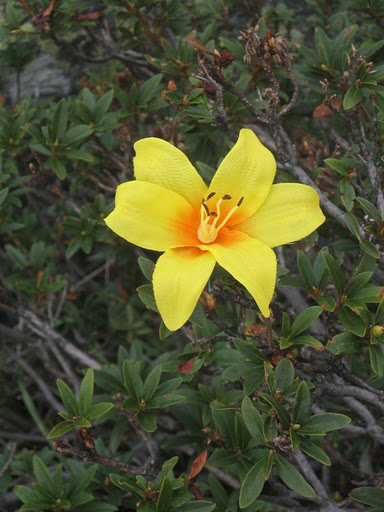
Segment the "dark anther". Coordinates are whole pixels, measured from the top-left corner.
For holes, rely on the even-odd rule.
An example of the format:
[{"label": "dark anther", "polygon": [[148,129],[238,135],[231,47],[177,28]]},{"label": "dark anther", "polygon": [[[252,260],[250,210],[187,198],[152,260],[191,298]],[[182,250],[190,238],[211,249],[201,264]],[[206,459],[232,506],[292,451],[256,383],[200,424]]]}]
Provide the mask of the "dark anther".
[{"label": "dark anther", "polygon": [[217,213],[215,212],[210,212],[210,216],[213,217],[217,217]]},{"label": "dark anther", "polygon": [[231,196],[228,194],[224,195],[222,198],[223,200],[227,200],[231,199]]},{"label": "dark anther", "polygon": [[244,199],[244,195],[239,201],[237,204],[238,207],[241,205]]},{"label": "dark anther", "polygon": [[209,209],[208,208],[205,202],[204,203],[204,200],[202,204],[208,216],[210,215]]},{"label": "dark anther", "polygon": [[208,200],[213,197],[216,193],[215,192],[211,192],[207,197],[207,201]]}]

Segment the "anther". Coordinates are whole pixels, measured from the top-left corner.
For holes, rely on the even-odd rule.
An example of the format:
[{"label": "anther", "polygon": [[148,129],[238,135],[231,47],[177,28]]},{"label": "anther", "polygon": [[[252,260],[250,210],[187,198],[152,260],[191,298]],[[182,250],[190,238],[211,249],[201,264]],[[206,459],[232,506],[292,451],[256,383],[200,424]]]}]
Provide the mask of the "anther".
[{"label": "anther", "polygon": [[215,212],[210,212],[210,216],[212,217],[216,217],[219,215]]},{"label": "anther", "polygon": [[213,197],[216,193],[214,192],[212,192],[208,195],[206,200],[208,200]]},{"label": "anther", "polygon": [[225,195],[221,198],[224,200],[229,200],[233,198],[228,194]]},{"label": "anther", "polygon": [[239,201],[237,204],[237,207],[239,207],[242,203],[244,199],[244,195]]}]

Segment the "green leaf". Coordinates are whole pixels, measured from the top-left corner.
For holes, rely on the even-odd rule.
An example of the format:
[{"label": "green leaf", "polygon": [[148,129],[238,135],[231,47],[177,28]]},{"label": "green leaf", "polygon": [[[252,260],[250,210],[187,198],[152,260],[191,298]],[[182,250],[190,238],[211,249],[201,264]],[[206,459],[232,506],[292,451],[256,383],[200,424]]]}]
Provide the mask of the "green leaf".
[{"label": "green leaf", "polygon": [[154,296],[152,284],[146,284],[140,286],[136,289],[138,293],[140,300],[150,309],[156,312],[158,312],[158,310]]},{"label": "green leaf", "polygon": [[374,219],[377,220],[381,220],[381,216],[379,211],[371,202],[364,198],[356,195],[356,199],[360,205],[363,210]]},{"label": "green leaf", "polygon": [[67,176],[67,172],[66,165],[64,161],[58,158],[54,158],[50,160],[52,168],[56,175],[60,180],[64,180]]},{"label": "green leaf", "polygon": [[86,414],[86,416],[89,421],[93,421],[93,420],[102,416],[105,414],[114,407],[114,403],[104,402],[99,402],[101,403],[97,403],[90,406]]},{"label": "green leaf", "polygon": [[284,458],[280,455],[276,453],[275,461],[276,469],[279,476],[284,483],[291,489],[295,492],[305,497],[312,498],[316,496],[314,489],[309,485],[299,471],[291,464]]},{"label": "green leaf", "polygon": [[259,439],[263,437],[263,421],[261,416],[258,410],[253,406],[252,402],[248,396],[242,400],[241,410],[243,417],[244,422],[250,433],[254,438]]},{"label": "green leaf", "polygon": [[142,380],[136,368],[130,360],[126,359],[123,364],[122,368],[123,378],[123,382],[131,397],[131,398],[135,398],[138,404],[140,403],[143,396],[143,385]]},{"label": "green leaf", "polygon": [[381,351],[379,346],[375,345],[371,345],[369,348],[369,354],[371,366],[373,370],[379,378],[383,377],[384,373],[384,355]]},{"label": "green leaf", "polygon": [[362,338],[365,335],[367,327],[361,317],[356,314],[348,307],[341,307],[338,312],[338,316],[339,320],[343,327],[352,333]]},{"label": "green leaf", "polygon": [[311,399],[310,391],[306,382],[302,381],[299,386],[296,392],[295,399],[292,412],[292,423],[301,425],[304,421],[310,411]]},{"label": "green leaf", "polygon": [[75,428],[75,423],[72,421],[67,420],[59,423],[53,427],[46,437],[49,439],[51,439],[63,436],[64,435],[69,432]]},{"label": "green leaf", "polygon": [[306,420],[307,421],[303,424],[303,428],[309,427],[313,426],[314,427],[324,430],[325,432],[337,430],[343,428],[349,424],[352,420],[347,416],[342,414],[336,413],[321,413],[312,416]]},{"label": "green leaf", "polygon": [[6,187],[1,190],[0,193],[0,207],[5,200],[8,194],[10,188]]},{"label": "green leaf", "polygon": [[370,256],[376,259],[380,259],[380,253],[376,246],[371,242],[369,241],[360,241],[359,245],[362,251],[363,251]]},{"label": "green leaf", "polygon": [[63,145],[67,145],[69,146],[82,140],[88,137],[93,133],[93,129],[89,125],[81,124],[82,125],[77,125],[73,127],[68,130],[63,138],[62,143]]},{"label": "green leaf", "polygon": [[155,414],[154,414],[150,412],[140,412],[137,417],[137,420],[139,425],[144,431],[149,432],[151,433],[155,431],[157,427],[157,422]]},{"label": "green leaf", "polygon": [[99,121],[100,121],[102,117],[108,110],[112,101],[113,97],[113,90],[110,90],[98,100],[93,110],[94,121],[96,125]]},{"label": "green leaf", "polygon": [[306,255],[299,249],[297,252],[297,264],[301,275],[305,283],[310,291],[314,285],[315,287],[315,279],[312,267]]},{"label": "green leaf", "polygon": [[52,126],[52,138],[51,143],[57,141],[61,142],[67,128],[68,115],[67,112],[67,103],[65,98],[62,98],[59,102],[55,108],[53,115]]},{"label": "green leaf", "polygon": [[349,332],[344,332],[334,336],[327,344],[326,347],[331,353],[335,355],[356,353],[361,349],[362,345],[361,339],[357,336]]},{"label": "green leaf", "polygon": [[238,338],[233,338],[233,341],[236,347],[240,352],[243,356],[252,361],[259,363],[264,363],[265,358],[261,352],[256,348],[254,343],[247,342],[242,340]]},{"label": "green leaf", "polygon": [[344,217],[345,222],[347,227],[352,234],[359,240],[361,240],[360,229],[361,229],[359,224],[356,218],[351,212],[347,212]]},{"label": "green leaf", "polygon": [[264,461],[262,460],[255,464],[247,474],[243,482],[240,490],[239,503],[240,508],[242,509],[252,504],[257,498],[260,494],[264,486],[265,480],[262,469],[263,467]]},{"label": "green leaf", "polygon": [[353,489],[348,495],[355,500],[367,505],[375,507],[384,507],[384,489],[376,487],[363,486],[358,488]]},{"label": "green leaf", "polygon": [[315,443],[311,441],[306,438],[302,438],[300,444],[300,449],[309,456],[323,464],[331,466],[331,461],[327,454]]},{"label": "green leaf", "polygon": [[345,291],[345,295],[348,297],[353,295],[353,294],[357,292],[364,287],[371,278],[373,276],[373,272],[366,272],[356,273],[348,283]]},{"label": "green leaf", "polygon": [[155,264],[150,260],[142,256],[141,255],[138,259],[138,263],[141,270],[143,274],[148,281],[152,282],[152,277],[155,266]]},{"label": "green leaf", "polygon": [[323,257],[330,274],[332,280],[334,284],[340,297],[343,293],[345,288],[346,283],[344,274],[340,267],[340,264],[335,260],[331,254],[327,252],[323,252],[321,257]]},{"label": "green leaf", "polygon": [[150,372],[144,384],[143,389],[143,398],[146,403],[152,398],[156,391],[158,387],[162,372],[162,368],[161,365],[158,365]]},{"label": "green leaf", "polygon": [[309,327],[319,315],[323,312],[323,308],[320,306],[311,306],[300,313],[295,319],[291,327],[289,339],[295,337]]},{"label": "green leaf", "polygon": [[171,479],[165,476],[162,481],[162,482],[156,506],[156,512],[167,512],[171,504],[173,492]]},{"label": "green leaf", "polygon": [[[196,502],[183,503],[182,507],[182,511],[185,512],[211,512],[216,508],[216,504],[205,500],[200,500]],[[169,511],[172,512],[179,512],[181,511],[180,507],[174,507]]]},{"label": "green leaf", "polygon": [[57,378],[57,385],[60,395],[63,404],[68,413],[75,417],[80,415],[79,405],[73,393],[68,386],[64,382]]},{"label": "green leaf", "polygon": [[307,345],[311,346],[317,350],[323,350],[324,348],[323,344],[318,340],[312,336],[308,335],[303,335],[305,336],[300,336],[290,340],[289,344],[292,345]]},{"label": "green leaf", "polygon": [[324,159],[324,161],[329,167],[340,174],[344,176],[348,176],[350,171],[349,172],[350,167],[346,162],[333,158],[328,158]]},{"label": "green leaf", "polygon": [[345,95],[343,101],[343,107],[345,110],[349,110],[355,106],[361,101],[362,97],[362,93],[361,89],[354,86],[349,89]]},{"label": "green leaf", "polygon": [[282,391],[283,395],[286,391],[293,383],[295,372],[293,365],[288,358],[285,358],[280,361],[275,369],[275,374],[277,387]]},{"label": "green leaf", "polygon": [[85,376],[82,381],[80,386],[79,395],[79,407],[81,416],[86,416],[92,401],[94,388],[94,374],[92,369],[88,369]]}]

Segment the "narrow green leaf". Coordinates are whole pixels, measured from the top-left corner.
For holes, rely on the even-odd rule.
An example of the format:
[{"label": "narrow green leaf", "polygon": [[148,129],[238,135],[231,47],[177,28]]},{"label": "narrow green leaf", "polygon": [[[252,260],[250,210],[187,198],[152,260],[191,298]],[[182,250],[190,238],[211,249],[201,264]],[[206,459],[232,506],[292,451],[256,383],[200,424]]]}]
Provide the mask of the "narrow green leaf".
[{"label": "narrow green leaf", "polygon": [[351,491],[349,495],[353,499],[362,503],[368,505],[375,507],[384,507],[384,489],[376,487],[364,486],[362,487],[356,488]]},{"label": "narrow green leaf", "polygon": [[57,385],[60,395],[63,404],[68,413],[75,417],[80,415],[79,405],[73,393],[66,383],[57,378]]},{"label": "narrow green leaf", "polygon": [[172,501],[172,497],[173,493],[172,484],[171,480],[166,475],[163,479],[160,489],[159,494],[156,505],[156,512],[166,512],[168,511]]},{"label": "narrow green leaf", "polygon": [[108,110],[112,101],[113,97],[113,90],[110,90],[99,99],[96,104],[93,110],[94,121],[96,125],[99,121],[100,121],[102,117]]},{"label": "narrow green leaf", "polygon": [[93,420],[102,416],[105,414],[114,407],[114,403],[104,402],[99,402],[101,403],[94,404],[90,406],[86,414],[86,416],[89,421],[93,421]]},{"label": "narrow green leaf", "polygon": [[327,252],[323,252],[322,255],[330,274],[332,280],[340,297],[343,293],[345,288],[346,282],[344,274],[340,267],[340,264],[335,260],[331,254]]},{"label": "narrow green leaf", "polygon": [[245,477],[240,490],[239,503],[240,508],[242,509],[252,504],[257,498],[260,494],[264,486],[265,480],[262,469],[264,461],[262,460],[254,465]]},{"label": "narrow green leaf", "polygon": [[352,234],[359,240],[361,240],[360,229],[361,229],[359,224],[356,218],[351,212],[347,212],[344,217],[345,222],[347,227]]},{"label": "narrow green leaf", "polygon": [[301,275],[309,290],[311,290],[314,285],[315,287],[315,278],[311,263],[305,254],[301,250],[297,250],[297,264]]},{"label": "narrow green leaf", "polygon": [[311,397],[309,389],[307,383],[304,381],[302,381],[299,386],[296,392],[295,399],[292,412],[292,423],[300,425],[304,422],[310,410],[311,401]]},{"label": "narrow green leaf", "polygon": [[135,398],[138,404],[139,404],[143,396],[143,385],[142,380],[136,368],[129,359],[124,361],[122,368],[123,378],[124,384],[129,393],[131,398]]},{"label": "narrow green leaf", "polygon": [[343,101],[343,107],[345,110],[349,110],[355,106],[361,101],[362,97],[362,93],[361,89],[354,86],[349,89],[345,95]]},{"label": "narrow green leaf", "polygon": [[261,416],[258,410],[253,406],[252,402],[248,396],[242,400],[241,410],[245,424],[248,429],[250,433],[254,438],[258,439],[263,437],[263,421]]},{"label": "narrow green leaf", "polygon": [[314,321],[322,312],[323,308],[319,306],[311,306],[300,313],[295,319],[291,327],[289,339],[293,338],[302,332],[310,326]]},{"label": "narrow green leaf", "polygon": [[59,102],[55,108],[53,115],[52,126],[52,135],[53,139],[51,142],[57,141],[61,142],[67,128],[68,117],[67,108],[67,103],[65,98],[62,98]]},{"label": "narrow green leaf", "polygon": [[80,124],[82,125],[77,125],[73,127],[68,130],[63,138],[62,143],[63,145],[67,145],[69,146],[82,140],[88,137],[92,134],[93,130],[90,126],[85,124]]},{"label": "narrow green leaf", "polygon": [[334,170],[338,173],[344,176],[348,176],[350,171],[349,170],[350,166],[345,162],[341,160],[333,158],[328,158],[324,159],[324,161],[330,168]]},{"label": "narrow green leaf", "polygon": [[293,383],[295,372],[293,365],[288,358],[285,358],[280,361],[275,369],[276,384],[283,394],[283,396],[285,392]]},{"label": "narrow green leaf", "polygon": [[254,343],[247,342],[242,340],[238,338],[233,338],[233,341],[236,347],[240,352],[243,356],[252,361],[258,362],[258,363],[262,362],[266,359],[261,352],[255,347]]},{"label": "narrow green leaf", "polygon": [[308,335],[303,335],[305,336],[300,336],[292,339],[290,342],[291,345],[307,345],[311,346],[317,350],[322,350],[324,349],[324,345],[318,340],[312,336]]},{"label": "narrow green leaf", "polygon": [[2,205],[6,198],[8,194],[9,190],[9,189],[7,186],[0,191],[0,206]]},{"label": "narrow green leaf", "polygon": [[326,348],[334,355],[346,354],[350,354],[358,352],[362,348],[362,343],[361,339],[357,336],[349,332],[344,332],[334,336],[327,344]]},{"label": "narrow green leaf", "polygon": [[340,429],[348,425],[352,421],[349,417],[345,415],[337,413],[321,413],[312,416],[305,421],[302,427],[308,427],[313,426],[321,429],[326,432]]},{"label": "narrow green leaf", "polygon": [[[216,504],[205,500],[200,500],[196,502],[183,503],[182,507],[182,511],[185,512],[211,512],[216,508]],[[180,512],[180,507],[172,507],[169,512]]]},{"label": "narrow green leaf", "polygon": [[144,431],[149,432],[151,433],[155,431],[157,427],[157,422],[155,414],[154,414],[150,412],[140,412],[137,417],[137,420],[139,425]]},{"label": "narrow green leaf", "polygon": [[156,391],[158,387],[162,373],[162,369],[161,365],[158,365],[150,372],[144,384],[143,389],[143,398],[146,403],[152,398]]},{"label": "narrow green leaf", "polygon": [[338,316],[339,320],[343,327],[352,333],[362,338],[366,333],[367,327],[361,317],[353,312],[349,307],[341,307],[338,312]]},{"label": "narrow green leaf", "polygon": [[75,428],[75,423],[72,421],[67,420],[59,423],[53,427],[46,437],[49,439],[51,439],[63,436],[64,435],[69,432]]},{"label": "narrow green leaf", "polygon": [[300,449],[309,456],[323,464],[330,466],[331,465],[331,461],[327,454],[316,444],[306,438],[301,438]]},{"label": "narrow green leaf", "polygon": [[365,285],[371,278],[373,276],[373,272],[371,272],[367,271],[367,272],[356,273],[348,283],[346,288],[345,293],[348,298],[351,294],[351,296],[355,293],[362,289]]},{"label": "narrow green leaf", "polygon": [[369,241],[360,241],[359,245],[362,251],[363,251],[370,256],[376,259],[380,259],[380,253],[376,246],[371,242]]},{"label": "narrow green leaf", "polygon": [[363,210],[374,219],[376,220],[380,220],[381,216],[379,211],[371,202],[364,198],[356,195],[356,199],[360,205]]},{"label": "narrow green leaf", "polygon": [[299,471],[283,457],[276,453],[275,463],[278,475],[285,484],[291,489],[295,492],[305,497],[312,498],[316,496],[314,489],[309,485]]},{"label": "narrow green leaf", "polygon": [[88,369],[85,376],[82,381],[80,386],[79,395],[79,407],[81,416],[86,416],[92,401],[94,388],[94,374],[92,369]]},{"label": "narrow green leaf", "polygon": [[155,264],[150,260],[142,256],[141,255],[138,259],[138,263],[141,270],[143,274],[148,281],[152,282],[152,277],[155,266]]},{"label": "narrow green leaf", "polygon": [[384,374],[384,356],[380,349],[377,345],[370,345],[369,349],[369,353],[370,361],[372,369],[380,379]]}]

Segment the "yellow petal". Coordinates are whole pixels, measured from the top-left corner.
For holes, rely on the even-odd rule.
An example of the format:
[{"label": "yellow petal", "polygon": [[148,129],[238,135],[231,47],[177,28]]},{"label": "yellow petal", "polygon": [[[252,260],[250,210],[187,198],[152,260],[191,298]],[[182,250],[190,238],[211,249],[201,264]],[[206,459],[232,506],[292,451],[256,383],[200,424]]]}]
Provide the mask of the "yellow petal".
[{"label": "yellow petal", "polygon": [[115,208],[105,220],[106,224],[116,233],[127,241],[144,248],[157,251],[164,251],[172,247],[196,245],[197,241],[197,230],[199,222],[199,217],[193,208],[185,199],[174,192],[155,184],[138,181],[133,181],[119,185],[116,192]]},{"label": "yellow petal", "polygon": [[161,139],[152,137],[142,139],[136,142],[134,146],[136,153],[134,160],[134,172],[136,180],[148,182],[160,185],[177,193],[184,198],[194,207],[196,211],[200,211],[201,202],[206,192],[207,188],[204,182],[185,154],[175,146]]},{"label": "yellow petal", "polygon": [[276,163],[272,154],[259,140],[252,130],[242,128],[237,142],[226,156],[219,167],[211,183],[208,193],[215,192],[214,200],[229,194],[234,201],[227,201],[227,209],[232,208],[244,196],[243,201],[240,208],[234,213],[227,223],[228,226],[241,222],[252,215],[262,204],[268,195],[276,172]]},{"label": "yellow petal", "polygon": [[269,305],[272,298],[275,286],[277,264],[275,255],[272,249],[266,245],[255,239],[250,237],[244,233],[224,228],[220,233],[217,239],[216,243],[200,246],[201,249],[211,252],[221,266],[226,270],[246,288],[255,300],[262,314],[266,317],[270,316]]},{"label": "yellow petal", "polygon": [[173,331],[179,329],[190,317],[215,265],[215,259],[211,253],[202,251],[197,248],[178,248],[166,251],[158,260],[153,275],[153,284],[156,303],[163,320],[168,329]]},{"label": "yellow petal", "polygon": [[251,217],[235,227],[234,229],[245,232],[250,236],[259,240],[270,247],[274,247],[280,245],[296,241],[308,235],[324,222],[325,218],[319,206],[319,197],[317,193],[313,188],[302,184],[285,183],[283,184],[276,184],[272,186],[269,196],[257,212]]}]

